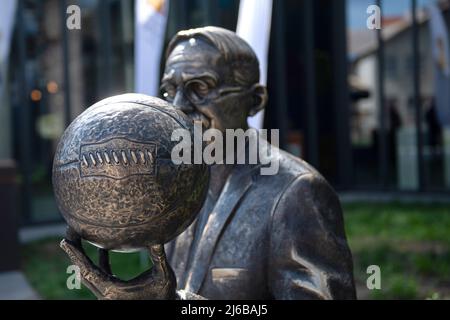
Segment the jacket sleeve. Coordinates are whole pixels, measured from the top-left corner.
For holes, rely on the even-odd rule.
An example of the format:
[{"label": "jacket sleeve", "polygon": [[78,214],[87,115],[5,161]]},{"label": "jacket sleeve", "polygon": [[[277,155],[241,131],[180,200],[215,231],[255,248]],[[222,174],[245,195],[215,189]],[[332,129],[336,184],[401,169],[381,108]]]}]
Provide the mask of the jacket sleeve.
[{"label": "jacket sleeve", "polygon": [[296,178],[286,189],[282,194],[272,213],[268,270],[269,289],[274,299],[355,299],[352,258],[346,240],[341,207],[336,193],[322,177],[314,174],[307,173]]}]

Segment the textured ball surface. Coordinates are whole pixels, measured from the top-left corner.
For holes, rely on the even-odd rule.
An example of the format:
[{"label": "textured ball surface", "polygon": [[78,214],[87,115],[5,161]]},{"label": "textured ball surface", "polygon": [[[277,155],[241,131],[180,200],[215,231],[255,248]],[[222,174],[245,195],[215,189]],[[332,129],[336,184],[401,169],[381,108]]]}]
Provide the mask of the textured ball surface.
[{"label": "textured ball surface", "polygon": [[171,240],[185,230],[195,218],[203,203],[208,186],[209,170],[205,165],[186,164],[176,165],[171,161],[171,150],[178,142],[170,140],[174,129],[189,129],[192,134],[192,121],[163,100],[143,95],[127,94],[103,100],[89,108],[74,120],[64,133],[57,148],[53,169],[53,183],[57,204],[67,223],[83,238],[103,248],[113,250],[133,250],[156,244],[163,244]]}]

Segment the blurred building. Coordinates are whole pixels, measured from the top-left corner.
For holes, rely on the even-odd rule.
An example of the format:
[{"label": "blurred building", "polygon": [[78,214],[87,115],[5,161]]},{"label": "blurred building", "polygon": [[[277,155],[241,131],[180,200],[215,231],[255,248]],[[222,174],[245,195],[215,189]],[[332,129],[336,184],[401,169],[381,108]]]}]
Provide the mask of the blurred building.
[{"label": "blurred building", "polygon": [[[397,158],[394,151],[389,153],[388,164],[392,166],[386,179],[380,172],[380,139],[376,133],[379,122],[376,81],[377,55],[376,31],[368,31],[375,44],[357,52],[347,50],[348,31],[346,17],[351,1],[339,0],[274,0],[268,78],[269,100],[265,118],[265,128],[280,128],[281,147],[302,157],[319,169],[338,190],[353,190],[396,191],[404,189],[423,192],[444,191],[450,187],[438,179],[444,169],[426,161],[431,175],[441,182],[431,183],[422,180],[403,188],[395,169],[404,165],[398,161],[410,163],[411,159]],[[88,106],[107,96],[134,91],[134,0],[87,0],[69,1],[81,7],[82,21],[81,30],[68,30],[65,24],[68,1],[52,0],[18,0],[19,4],[8,71],[9,101],[6,111],[0,114],[8,125],[0,128],[4,142],[0,148],[1,157],[14,159],[18,164],[22,223],[29,224],[42,223],[59,219],[51,189],[51,165],[56,144],[65,127]],[[386,61],[385,98],[393,115],[386,118],[387,128],[400,127],[407,121],[413,87],[402,68],[407,67],[413,70],[410,29],[411,23],[400,20],[404,27],[391,35],[384,35]],[[208,25],[215,25],[235,30],[240,0],[171,0],[166,39],[166,44],[178,30]],[[433,92],[426,77],[433,70],[426,62],[421,65],[422,84],[420,96],[431,97]],[[426,22],[420,22],[420,47],[426,60]],[[349,82],[349,58],[351,52],[353,80]],[[360,12],[363,19],[367,17],[365,9]],[[434,158],[442,160],[442,155],[434,154]],[[420,152],[429,152],[424,148]]]},{"label": "blurred building", "polygon": [[[380,130],[382,121],[386,131],[387,141],[388,176],[386,180],[387,188],[394,190],[415,190],[442,191],[450,188],[450,180],[446,174],[450,169],[450,147],[444,138],[448,130],[439,124],[434,101],[435,90],[434,83],[434,64],[431,48],[432,44],[428,13],[422,8],[417,12],[418,56],[419,64],[415,63],[412,47],[413,33],[412,18],[411,14],[383,20],[383,27],[381,35],[383,43],[383,79],[382,84],[384,92],[383,103],[385,110],[384,119],[380,118],[380,102],[378,74],[379,62],[379,46],[375,34],[367,30],[353,34],[353,45],[349,47],[352,59],[351,72],[370,93],[369,97],[359,100],[352,105],[351,136],[355,156],[356,173],[355,182],[363,184],[377,184]],[[420,151],[417,136],[417,111],[414,106],[415,92],[413,83],[415,67],[419,72],[420,119],[423,144]],[[449,2],[443,1],[440,6],[448,27],[450,21]],[[422,155],[422,177],[420,177],[418,152]]]}]

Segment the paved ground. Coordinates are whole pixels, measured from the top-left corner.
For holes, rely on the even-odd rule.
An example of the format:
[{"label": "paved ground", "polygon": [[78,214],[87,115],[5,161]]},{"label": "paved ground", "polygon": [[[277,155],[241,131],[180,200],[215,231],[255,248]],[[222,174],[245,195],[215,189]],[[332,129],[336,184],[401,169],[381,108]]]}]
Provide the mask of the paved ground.
[{"label": "paved ground", "polygon": [[22,227],[19,231],[19,235],[20,243],[27,243],[43,239],[50,237],[64,237],[66,228],[66,224],[52,224],[50,225],[42,225],[30,227]]},{"label": "paved ground", "polygon": [[36,300],[40,298],[35,291],[31,287],[22,272],[18,271],[13,271],[9,272],[0,273],[0,300]]}]

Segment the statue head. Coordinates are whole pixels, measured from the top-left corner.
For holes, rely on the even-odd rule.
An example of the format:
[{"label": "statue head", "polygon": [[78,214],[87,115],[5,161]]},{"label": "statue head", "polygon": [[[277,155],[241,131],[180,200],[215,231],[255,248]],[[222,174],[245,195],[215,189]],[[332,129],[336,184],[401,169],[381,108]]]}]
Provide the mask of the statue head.
[{"label": "statue head", "polygon": [[247,116],[252,116],[264,108],[267,100],[267,92],[265,87],[259,84],[259,62],[252,48],[242,39],[233,32],[222,28],[214,27],[203,27],[179,32],[169,44],[166,57],[166,64],[161,87],[164,98],[195,120],[201,120],[205,128],[214,128],[223,132],[227,129],[247,129]]}]

